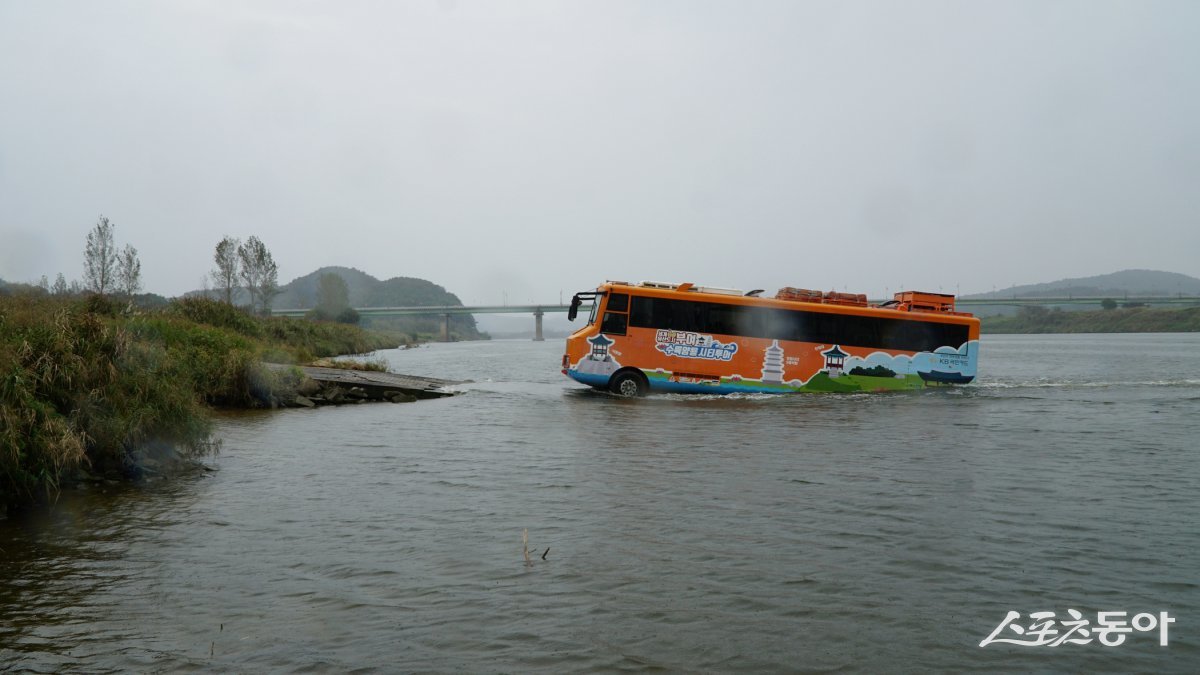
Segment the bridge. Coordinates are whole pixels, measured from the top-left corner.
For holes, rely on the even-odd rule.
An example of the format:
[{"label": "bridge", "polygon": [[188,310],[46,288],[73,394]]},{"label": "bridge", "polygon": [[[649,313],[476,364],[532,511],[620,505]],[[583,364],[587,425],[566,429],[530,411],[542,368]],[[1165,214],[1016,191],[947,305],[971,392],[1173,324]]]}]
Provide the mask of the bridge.
[{"label": "bridge", "polygon": [[[442,340],[448,342],[450,338],[450,317],[454,315],[512,313],[533,315],[535,322],[535,341],[543,341],[543,316],[547,313],[566,313],[570,305],[558,304],[529,304],[525,305],[373,307],[355,308],[361,317],[428,316],[440,316],[442,320]],[[975,307],[998,306],[1099,306],[1103,300],[1110,299],[1122,304],[1136,303],[1148,306],[1200,306],[1200,296],[1172,296],[1142,297],[1138,296],[1110,297],[1072,297],[1004,298],[960,298],[956,300],[956,308],[968,311]],[[272,316],[304,317],[311,309],[272,309]],[[586,301],[580,310],[590,307],[590,303]],[[869,300],[874,305],[885,300]]]},{"label": "bridge", "polygon": [[[525,314],[532,314],[535,321],[535,341],[544,341],[543,330],[543,316],[547,313],[566,313],[569,309],[569,305],[559,304],[550,304],[540,305],[533,304],[527,305],[475,306],[420,306],[355,308],[361,317],[433,316],[440,316],[442,320],[442,341],[450,341],[450,316],[457,315],[510,313]],[[312,309],[272,309],[272,316],[303,317]]]},{"label": "bridge", "polygon": [[1090,306],[1099,307],[1104,300],[1111,300],[1120,304],[1136,304],[1140,306],[1200,306],[1200,297],[1179,295],[1175,296],[1102,296],[1074,297],[1070,296],[1025,298],[956,298],[956,308],[969,309],[974,307],[997,306]]}]

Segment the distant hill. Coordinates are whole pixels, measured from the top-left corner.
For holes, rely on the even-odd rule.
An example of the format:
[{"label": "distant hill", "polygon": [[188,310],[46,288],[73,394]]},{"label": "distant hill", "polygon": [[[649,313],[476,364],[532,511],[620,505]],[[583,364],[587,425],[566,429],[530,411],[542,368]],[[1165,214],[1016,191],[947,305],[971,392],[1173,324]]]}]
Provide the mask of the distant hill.
[{"label": "distant hill", "polygon": [[328,266],[296,279],[281,287],[279,295],[274,299],[273,306],[277,308],[310,308],[315,306],[319,279],[326,274],[336,274],[347,283],[350,305],[357,307],[420,306],[462,306],[458,297],[441,286],[420,278],[396,277],[382,281],[357,269],[337,266]]},{"label": "distant hill", "polygon": [[994,292],[966,295],[962,295],[963,299],[1059,297],[1063,296],[1086,297],[1109,297],[1118,298],[1141,296],[1200,295],[1200,279],[1178,273],[1149,270],[1124,270],[1118,272],[1090,277],[1064,279],[1053,282],[1016,286]]},{"label": "distant hill", "polygon": [[0,293],[6,294],[28,292],[41,291],[34,283],[19,283],[15,281],[6,281],[0,278]]},{"label": "distant hill", "polygon": [[[310,308],[315,307],[319,280],[324,274],[336,274],[346,282],[350,304],[355,307],[442,306],[462,306],[460,299],[441,286],[423,279],[406,277],[395,277],[382,281],[357,269],[330,265],[293,280],[282,287],[271,305],[276,308]],[[435,335],[441,330],[437,318],[396,318],[364,320],[363,324],[401,332]],[[451,330],[457,339],[480,339],[486,337],[478,331],[474,318],[468,314],[451,316]]]}]

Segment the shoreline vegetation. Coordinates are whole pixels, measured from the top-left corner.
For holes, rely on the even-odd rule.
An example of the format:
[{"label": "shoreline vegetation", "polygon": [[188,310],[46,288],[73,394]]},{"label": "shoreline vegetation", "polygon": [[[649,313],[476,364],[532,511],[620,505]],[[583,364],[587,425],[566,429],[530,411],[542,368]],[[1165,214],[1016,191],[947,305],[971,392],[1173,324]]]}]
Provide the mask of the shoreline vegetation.
[{"label": "shoreline vegetation", "polygon": [[[415,337],[368,331],[354,325],[285,318],[260,318],[220,301],[195,297],[176,300],[161,308],[145,309],[97,294],[79,299],[19,293],[0,297],[0,511],[54,496],[62,486],[98,480],[147,477],[195,463],[195,459],[215,451],[210,414],[213,408],[272,408],[290,406],[306,379],[298,368],[272,367],[268,364],[306,365],[318,359],[411,345]],[[379,370],[379,364],[360,366]]]},{"label": "shoreline vegetation", "polygon": [[1038,306],[1024,306],[1013,316],[981,317],[981,331],[985,334],[1107,333],[1200,332],[1200,307],[1191,307],[1180,309],[1157,309],[1146,307],[1115,308],[1086,311],[1066,311]]},{"label": "shoreline vegetation", "polygon": [[[62,486],[92,481],[153,476],[187,465],[217,449],[211,435],[211,411],[215,408],[244,409],[290,407],[311,383],[298,368],[281,367],[277,364],[385,370],[383,363],[331,359],[335,357],[415,344],[423,336],[370,331],[351,324],[282,318],[260,318],[224,302],[201,297],[182,298],[152,309],[100,295],[61,297],[32,293],[0,295],[0,511],[54,496]],[[1013,316],[983,317],[983,333],[1200,332],[1200,306],[1183,309],[1122,308],[1071,312],[1030,305]]]}]

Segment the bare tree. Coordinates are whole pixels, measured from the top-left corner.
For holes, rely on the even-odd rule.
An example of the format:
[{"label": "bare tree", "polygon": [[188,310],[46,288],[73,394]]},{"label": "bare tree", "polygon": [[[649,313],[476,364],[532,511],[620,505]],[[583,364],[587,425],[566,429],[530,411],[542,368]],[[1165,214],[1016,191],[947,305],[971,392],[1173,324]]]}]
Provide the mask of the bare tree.
[{"label": "bare tree", "polygon": [[110,291],[114,283],[117,259],[117,253],[114,242],[113,231],[115,226],[105,217],[101,216],[95,227],[88,233],[85,251],[85,283],[87,288],[102,295]]},{"label": "bare tree", "polygon": [[67,283],[63,274],[60,272],[57,276],[51,290],[55,296],[62,296],[67,295],[69,291]]},{"label": "bare tree", "polygon": [[278,268],[268,252],[268,263],[264,270],[263,280],[260,286],[260,300],[262,304],[262,312],[264,316],[269,316],[272,304],[274,299],[280,292],[278,281]]},{"label": "bare tree", "polygon": [[217,267],[210,273],[218,290],[222,292],[226,303],[233,305],[233,291],[238,287],[239,269],[239,252],[240,244],[239,240],[226,236],[218,244],[215,251],[214,258]]},{"label": "bare tree", "polygon": [[117,280],[119,290],[127,296],[131,297],[142,289],[140,274],[141,265],[136,249],[132,246],[127,244],[118,256],[117,267]]},{"label": "bare tree", "polygon": [[265,314],[269,313],[271,301],[278,292],[277,266],[265,245],[256,236],[252,236],[237,249],[240,266],[240,277],[251,298],[251,310]]},{"label": "bare tree", "polygon": [[258,303],[258,290],[262,275],[260,266],[255,261],[257,252],[266,248],[257,237],[252,236],[243,244],[239,244],[237,251],[239,262],[239,268],[238,273],[243,285],[250,296],[250,308],[252,312],[256,311]]}]

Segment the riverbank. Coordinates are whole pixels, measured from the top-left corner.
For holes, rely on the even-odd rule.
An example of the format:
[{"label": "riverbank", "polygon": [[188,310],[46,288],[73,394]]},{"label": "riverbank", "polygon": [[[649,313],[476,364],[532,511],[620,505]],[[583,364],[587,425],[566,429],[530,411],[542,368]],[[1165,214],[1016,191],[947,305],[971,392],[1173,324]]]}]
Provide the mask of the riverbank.
[{"label": "riverbank", "polygon": [[210,408],[266,408],[293,405],[305,377],[298,368],[272,367],[268,364],[306,364],[320,357],[360,353],[406,344],[409,338],[366,331],[356,326],[279,318],[262,319],[222,303],[200,298],[178,299],[162,309],[142,310],[98,296],[82,299],[14,296],[0,298],[0,505],[17,505],[55,494],[62,485],[96,476],[133,478],[144,473],[143,457],[157,457],[156,461],[188,460],[212,451]]},{"label": "riverbank", "polygon": [[1200,332],[1200,306],[1181,309],[1158,309],[1139,307],[1089,311],[1066,311],[1035,306],[1022,307],[1015,316],[982,317],[981,331],[986,334],[1084,333],[1145,333]]}]

